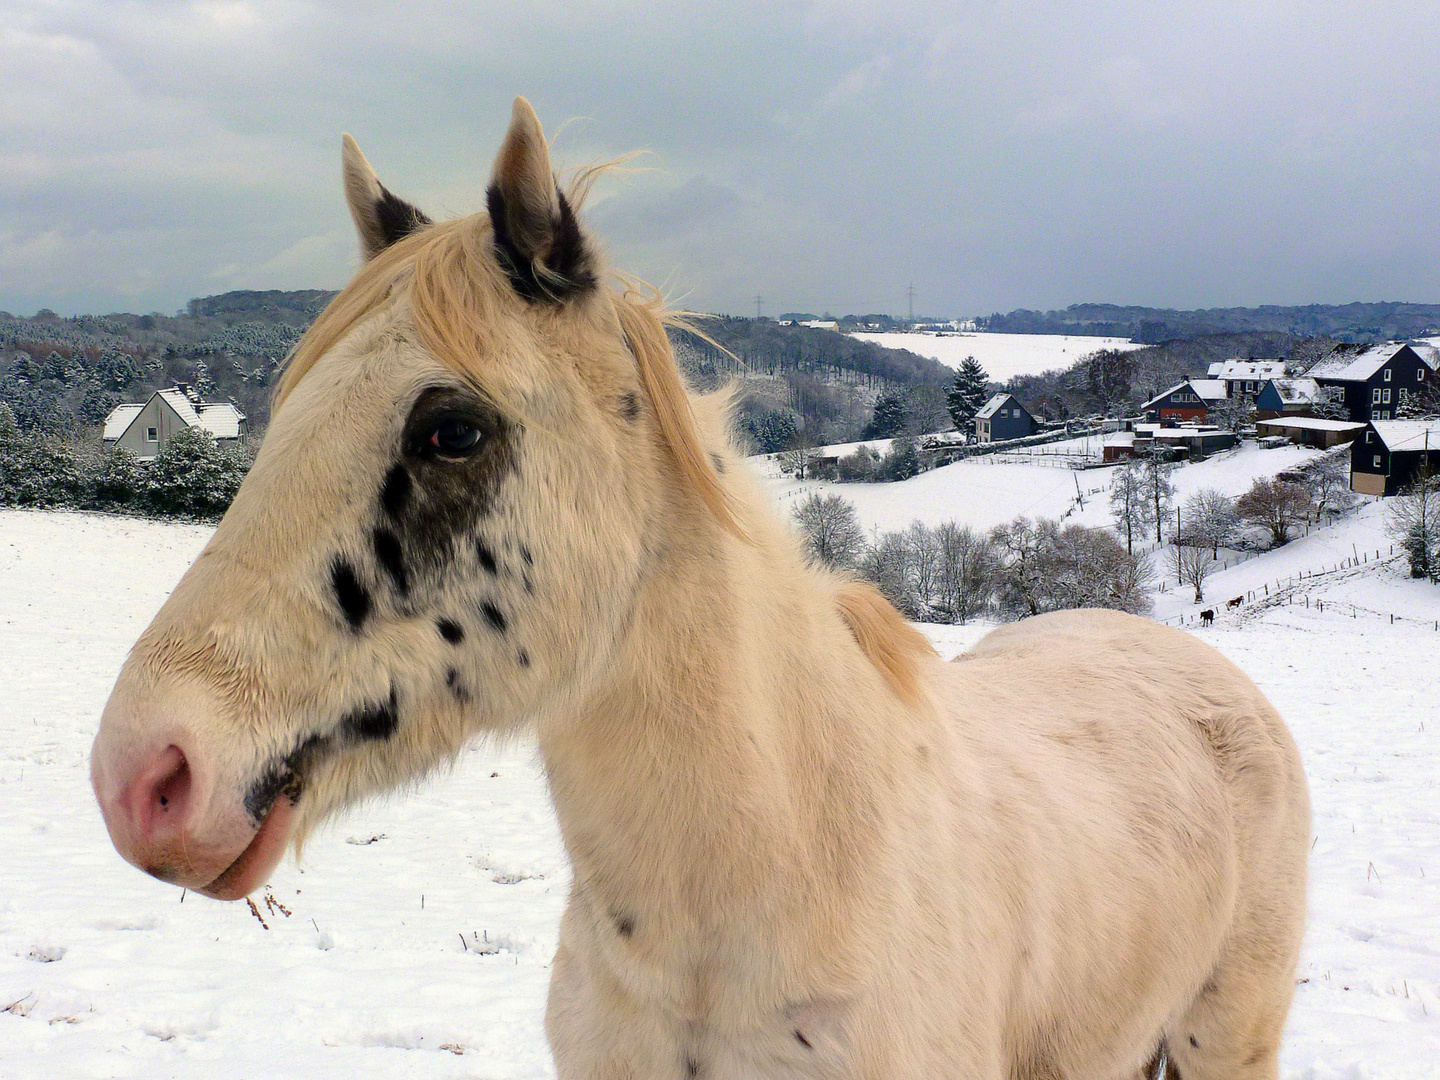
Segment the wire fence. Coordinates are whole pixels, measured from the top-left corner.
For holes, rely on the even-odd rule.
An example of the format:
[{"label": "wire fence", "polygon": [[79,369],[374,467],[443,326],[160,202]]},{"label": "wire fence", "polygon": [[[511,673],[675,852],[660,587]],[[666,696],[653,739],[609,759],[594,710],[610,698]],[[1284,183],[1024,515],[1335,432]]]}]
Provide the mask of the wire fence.
[{"label": "wire fence", "polygon": [[1348,601],[1315,597],[1308,592],[1317,584],[1331,584],[1337,581],[1370,573],[1375,565],[1391,565],[1404,561],[1404,554],[1396,554],[1394,547],[1362,550],[1352,544],[1352,555],[1321,566],[1278,578],[1223,601],[1215,602],[1212,608],[1186,613],[1164,620],[1167,625],[1184,626],[1209,625],[1221,612],[1238,611],[1241,618],[1251,618],[1263,612],[1284,606],[1298,606],[1321,613],[1329,611],[1358,620],[1362,616],[1386,621],[1388,625],[1409,624],[1427,628],[1440,634],[1440,617],[1417,617],[1368,607]]}]

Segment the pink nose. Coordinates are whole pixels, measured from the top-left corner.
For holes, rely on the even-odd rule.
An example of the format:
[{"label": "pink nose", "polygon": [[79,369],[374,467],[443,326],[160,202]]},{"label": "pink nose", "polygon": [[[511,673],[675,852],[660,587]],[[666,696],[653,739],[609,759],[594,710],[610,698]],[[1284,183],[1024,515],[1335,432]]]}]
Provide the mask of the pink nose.
[{"label": "pink nose", "polygon": [[116,820],[111,824],[112,834],[118,826],[132,850],[143,851],[161,848],[185,833],[193,810],[192,780],[189,762],[180,747],[172,744],[139,765],[128,784],[121,790],[106,814],[108,824],[113,813]]}]

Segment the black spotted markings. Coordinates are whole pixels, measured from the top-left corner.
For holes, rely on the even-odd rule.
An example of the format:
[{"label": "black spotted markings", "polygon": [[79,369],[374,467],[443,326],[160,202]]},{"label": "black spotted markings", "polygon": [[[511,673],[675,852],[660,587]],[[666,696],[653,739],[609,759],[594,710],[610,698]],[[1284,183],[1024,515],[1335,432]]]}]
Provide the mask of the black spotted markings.
[{"label": "black spotted markings", "polygon": [[361,741],[378,741],[390,738],[395,732],[399,724],[397,693],[392,685],[388,700],[384,702],[367,704],[348,713],[342,722],[342,729]]},{"label": "black spotted markings", "polygon": [[336,557],[331,566],[331,586],[346,621],[352,630],[359,632],[372,608],[373,602],[369,591],[360,581],[354,568],[344,557]]},{"label": "black spotted markings", "polygon": [[457,645],[464,641],[464,631],[458,622],[447,618],[443,618],[437,621],[437,628],[442,637],[449,643],[453,645]]},{"label": "black spotted markings", "polygon": [[504,634],[508,627],[508,619],[502,610],[491,601],[487,600],[480,603],[480,611],[492,629],[499,633]]}]

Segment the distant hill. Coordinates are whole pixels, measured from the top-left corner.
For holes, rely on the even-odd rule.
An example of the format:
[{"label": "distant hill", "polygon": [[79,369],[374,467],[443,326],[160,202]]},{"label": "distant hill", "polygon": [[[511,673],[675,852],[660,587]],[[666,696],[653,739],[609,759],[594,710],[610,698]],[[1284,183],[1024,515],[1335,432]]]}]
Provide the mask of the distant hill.
[{"label": "distant hill", "polygon": [[[336,293],[322,290],[238,291],[194,299],[175,315],[121,313],[63,318],[45,310],[26,318],[0,311],[0,400],[9,405],[22,429],[89,437],[115,404],[142,399],[155,389],[181,382],[193,384],[207,397],[233,400],[249,416],[253,431],[266,426],[274,381],[288,353]],[[673,335],[679,360],[694,382],[707,388],[737,377],[746,389],[741,411],[750,414],[785,413],[812,436],[838,442],[865,426],[877,395],[922,390],[929,401],[949,379],[949,371],[932,359],[855,340],[831,331],[758,320],[721,317],[701,320],[704,333],[740,359],[741,363],[705,341],[682,332]]]},{"label": "distant hill", "polygon": [[1327,305],[1238,307],[1192,310],[1188,311],[1104,304],[1075,304],[1061,311],[1036,311],[1024,309],[993,314],[977,320],[981,329],[997,332],[1118,336],[1149,344],[1224,334],[1272,333],[1303,337],[1326,337],[1349,342],[1373,342],[1410,339],[1440,334],[1440,304],[1385,302]]}]

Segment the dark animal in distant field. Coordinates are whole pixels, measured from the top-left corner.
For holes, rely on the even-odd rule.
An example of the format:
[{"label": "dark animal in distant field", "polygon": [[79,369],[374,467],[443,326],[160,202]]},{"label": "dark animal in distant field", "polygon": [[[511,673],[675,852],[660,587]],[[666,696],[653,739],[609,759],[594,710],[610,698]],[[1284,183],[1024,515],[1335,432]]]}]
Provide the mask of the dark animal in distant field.
[{"label": "dark animal in distant field", "polygon": [[1215,613],[1213,609],[1205,609],[1200,614],[1202,625],[1208,626],[1213,624]]},{"label": "dark animal in distant field", "polygon": [[1238,609],[1242,605],[1244,598],[1243,596],[1238,596],[1227,601],[1225,606],[1227,610]]},{"label": "dark animal in distant field", "polygon": [[261,888],[287,847],[332,812],[435,771],[481,733],[534,732],[572,872],[551,975],[547,1030],[560,1080],[1040,1080],[1138,1080],[1162,1052],[1183,1080],[1274,1080],[1304,922],[1310,815],[1299,754],[1280,717],[1242,671],[1189,633],[1114,611],[1057,611],[998,628],[950,664],[872,587],[814,564],[729,441],[725,398],[688,395],[657,302],[614,289],[570,199],[558,190],[540,121],[522,98],[495,166],[484,213],[437,224],[383,187],[352,140],[344,143],[344,177],[367,262],[300,341],[284,373],[264,446],[214,536],[130,653],[103,716],[91,762],[95,790],[117,850],[152,875],[221,900]]}]

